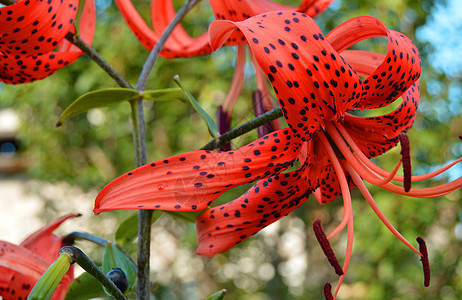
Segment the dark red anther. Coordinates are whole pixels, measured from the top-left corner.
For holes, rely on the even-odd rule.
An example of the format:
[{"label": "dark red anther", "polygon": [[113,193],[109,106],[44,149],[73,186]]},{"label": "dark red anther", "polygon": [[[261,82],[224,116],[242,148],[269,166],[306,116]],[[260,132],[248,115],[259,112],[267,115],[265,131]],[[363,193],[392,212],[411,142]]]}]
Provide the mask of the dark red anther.
[{"label": "dark red anther", "polygon": [[[228,114],[227,112],[223,111],[223,107],[219,106],[217,110],[217,124],[219,132],[220,136],[221,135],[231,130],[231,118]],[[222,151],[230,151],[231,149],[231,143],[227,143],[218,148]]]},{"label": "dark red anther", "polygon": [[459,139],[462,140],[462,135],[459,135]]},{"label": "dark red anther", "polygon": [[410,149],[410,145],[408,137],[405,133],[399,133],[399,138],[401,146],[401,153],[403,166],[404,184],[404,189],[407,193],[411,188],[411,182],[412,170],[411,166]]},{"label": "dark red anther", "polygon": [[[266,110],[263,103],[263,96],[261,92],[262,91],[256,90],[258,91],[254,91],[252,96],[255,116],[257,117],[261,115],[266,112]],[[271,132],[275,131],[275,130],[271,122],[257,128],[257,130],[259,138]]]},{"label": "dark red anther", "polygon": [[419,260],[421,260],[423,268],[424,276],[424,284],[427,288],[430,284],[430,267],[428,258],[428,254],[426,244],[423,238],[419,237],[416,239],[419,244],[419,252],[424,256]]},{"label": "dark red anther", "polygon": [[320,245],[330,264],[334,267],[336,274],[340,276],[344,274],[344,272],[337,259],[324,232],[322,228],[321,221],[318,219],[313,222],[313,229],[316,237]]},{"label": "dark red anther", "polygon": [[332,287],[330,283],[328,281],[324,286],[324,291],[325,299],[328,300],[332,300],[334,299],[332,293]]}]

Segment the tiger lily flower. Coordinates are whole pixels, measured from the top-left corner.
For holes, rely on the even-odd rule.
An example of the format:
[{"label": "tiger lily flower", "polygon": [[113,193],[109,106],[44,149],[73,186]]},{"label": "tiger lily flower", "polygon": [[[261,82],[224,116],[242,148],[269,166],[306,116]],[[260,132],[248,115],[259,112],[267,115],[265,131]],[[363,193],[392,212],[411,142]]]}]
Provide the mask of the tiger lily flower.
[{"label": "tiger lily flower", "polygon": [[[278,10],[301,11],[313,17],[323,12],[334,0],[302,0],[298,7],[294,7],[280,4],[267,0],[209,0],[216,19],[223,20],[241,21],[258,14],[269,11]],[[146,23],[137,11],[131,0],[115,0],[120,12],[139,41],[146,49],[152,49],[176,14],[172,0],[151,0],[151,18],[152,30]],[[209,54],[212,50],[209,44],[208,32],[196,37],[190,37],[180,24],[173,31],[161,51],[160,55],[167,58],[190,57]],[[230,46],[238,45],[234,77],[221,111],[217,111],[217,115],[221,116],[222,124],[230,123],[232,111],[242,88],[244,77],[244,68],[246,60],[245,39],[239,32],[235,32],[225,43]],[[266,112],[274,107],[269,95],[266,80],[257,66],[256,67],[258,89],[263,95],[260,100]],[[275,119],[274,126],[279,129],[279,123]],[[221,134],[225,133],[224,129],[227,125],[219,129]],[[221,148],[230,150],[230,144]],[[256,115],[259,108],[255,108]]]},{"label": "tiger lily flower", "polygon": [[[381,221],[406,245],[427,262],[426,251],[418,251],[395,229],[382,213],[364,184],[363,180],[395,193],[421,198],[436,197],[452,192],[462,186],[462,178],[439,186],[427,188],[411,188],[408,183],[430,179],[461,160],[432,173],[412,177],[405,169],[405,175],[395,175],[402,160],[391,173],[382,169],[369,160],[396,146],[400,139],[403,150],[403,161],[409,158],[405,132],[412,126],[419,100],[420,57],[414,44],[403,34],[389,29],[377,19],[366,16],[354,18],[338,26],[325,37],[314,20],[305,14],[285,11],[262,14],[241,22],[215,21],[210,28],[211,47],[215,50],[224,44],[237,29],[244,35],[259,65],[271,82],[289,128],[278,130],[236,150],[227,152],[193,151],[153,162],[122,175],[106,186],[96,198],[94,213],[118,209],[148,209],[192,212],[204,210],[196,219],[198,242],[197,255],[211,256],[226,251],[292,211],[306,201],[307,197],[312,193],[321,204],[327,203],[342,195],[344,206],[344,216],[338,227],[324,239],[321,225],[316,222],[315,231],[324,250],[328,253],[326,241],[347,227],[348,240],[343,268],[339,269],[341,283],[349,265],[353,242],[353,217],[350,189],[357,186]],[[366,51],[345,50],[360,40],[384,35],[389,41],[386,55]],[[230,188],[257,180],[245,194],[227,204],[209,208],[216,198]],[[374,109],[388,105],[401,97],[402,103],[391,113],[374,117],[359,117],[348,112],[357,109]],[[284,173],[296,160],[301,166],[294,171]],[[389,181],[405,182],[405,188]],[[329,260],[336,260],[329,254]],[[360,76],[367,77],[362,82]]]},{"label": "tiger lily flower", "polygon": [[[61,1],[55,0],[44,1],[36,0],[22,0],[14,4],[0,8],[0,81],[11,84],[18,84],[32,82],[49,76],[61,68],[71,63],[81,56],[83,52],[63,38],[69,32],[74,32],[73,24],[76,17],[79,4],[78,0]],[[88,44],[92,43],[95,27],[95,7],[94,0],[87,0],[80,19],[79,30],[80,37]],[[57,51],[52,51],[57,47],[59,47]]]},{"label": "tiger lily flower", "polygon": [[[51,222],[27,237],[21,244],[17,245],[4,241],[0,241],[0,296],[4,299],[26,299],[35,284],[41,276],[54,261],[58,256],[58,250],[67,245],[63,243],[63,239],[53,234],[53,231],[59,227],[63,222],[71,218],[80,216],[80,214],[67,214]],[[67,273],[53,295],[52,299],[64,299],[67,290],[74,278],[73,269],[72,265],[70,269]]]}]

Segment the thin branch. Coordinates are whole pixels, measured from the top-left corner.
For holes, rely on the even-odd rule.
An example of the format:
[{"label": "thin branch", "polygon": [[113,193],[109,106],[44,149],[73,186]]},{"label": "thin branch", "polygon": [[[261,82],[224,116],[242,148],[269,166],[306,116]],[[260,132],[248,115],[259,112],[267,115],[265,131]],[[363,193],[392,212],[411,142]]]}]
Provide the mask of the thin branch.
[{"label": "thin branch", "polygon": [[133,88],[125,79],[120,73],[119,73],[94,49],[77,36],[70,32],[64,37],[81,50],[91,59],[99,66],[112,78],[116,81],[119,86],[127,88]]},{"label": "thin branch", "polygon": [[277,107],[255,118],[250,121],[239,126],[229,131],[222,135],[217,139],[212,140],[207,144],[200,149],[202,150],[212,150],[217,148],[246,133],[263,125],[283,116],[281,109]]},{"label": "thin branch", "polygon": [[177,12],[176,16],[172,20],[163,33],[151,51],[149,56],[143,67],[142,71],[139,77],[136,87],[137,91],[143,91],[146,85],[148,78],[157,59],[164,45],[168,38],[171,34],[174,29],[180,22],[184,17],[200,0],[187,0],[183,5]]}]

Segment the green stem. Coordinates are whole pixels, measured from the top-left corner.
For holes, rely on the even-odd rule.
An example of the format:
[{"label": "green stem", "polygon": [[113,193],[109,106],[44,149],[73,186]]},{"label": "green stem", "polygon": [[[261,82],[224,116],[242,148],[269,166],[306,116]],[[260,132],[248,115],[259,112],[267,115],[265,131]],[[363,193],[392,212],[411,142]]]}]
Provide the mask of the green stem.
[{"label": "green stem", "polygon": [[106,291],[112,295],[115,299],[120,300],[126,300],[126,298],[123,294],[110,279],[108,279],[104,273],[82,252],[79,248],[71,246],[66,246],[68,247],[64,247],[60,250],[60,254],[64,254],[70,257],[86,271],[101,283],[105,287]]},{"label": "green stem", "polygon": [[116,81],[119,86],[127,88],[133,88],[125,79],[122,75],[115,70],[103,57],[90,46],[77,36],[70,32],[66,34],[66,39],[76,46],[81,50],[91,59],[99,66],[112,78]]},{"label": "green stem", "polygon": [[261,126],[274,120],[279,118],[283,116],[281,109],[277,107],[255,118],[250,121],[243,124],[227,132],[222,135],[220,135],[218,139],[211,140],[211,141],[201,148],[201,150],[212,150],[217,148],[229,142],[233,139]]}]

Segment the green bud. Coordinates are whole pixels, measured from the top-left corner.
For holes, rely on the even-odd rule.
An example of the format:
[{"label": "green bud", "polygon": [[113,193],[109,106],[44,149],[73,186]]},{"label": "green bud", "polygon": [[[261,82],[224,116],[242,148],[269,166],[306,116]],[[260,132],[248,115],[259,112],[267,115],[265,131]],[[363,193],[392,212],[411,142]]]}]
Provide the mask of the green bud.
[{"label": "green bud", "polygon": [[28,300],[47,300],[51,298],[58,285],[61,281],[69,269],[71,264],[75,261],[66,253],[60,252],[60,256],[50,266],[41,277],[37,282],[28,297]]}]

